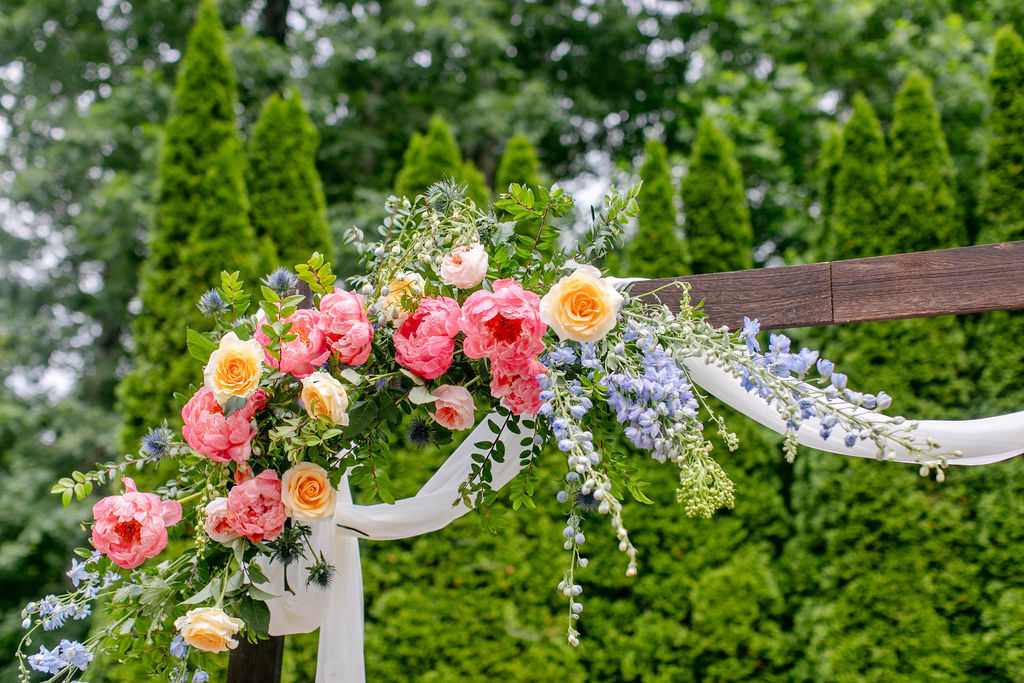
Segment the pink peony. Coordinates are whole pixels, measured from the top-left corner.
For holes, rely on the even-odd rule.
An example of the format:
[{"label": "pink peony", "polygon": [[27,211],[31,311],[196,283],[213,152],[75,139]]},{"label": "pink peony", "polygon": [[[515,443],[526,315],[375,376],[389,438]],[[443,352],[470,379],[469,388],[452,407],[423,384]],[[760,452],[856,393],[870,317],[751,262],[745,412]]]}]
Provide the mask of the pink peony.
[{"label": "pink peony", "polygon": [[509,279],[494,281],[493,292],[483,290],[472,293],[465,302],[459,323],[466,337],[463,347],[465,354],[472,358],[488,357],[494,363],[508,363],[526,361],[539,355],[544,350],[543,337],[548,327],[540,320],[539,311],[540,298],[534,293],[526,290],[519,283]]},{"label": "pink peony", "polygon": [[205,509],[206,516],[205,525],[205,531],[212,540],[222,543],[228,543],[240,536],[238,532],[230,523],[227,504],[229,500],[225,497],[218,497],[208,503]]},{"label": "pink peony", "polygon": [[396,350],[396,360],[399,364],[425,379],[434,379],[443,374],[450,366],[453,360],[454,346],[454,337],[458,334],[460,310],[457,301],[447,297],[427,298],[421,300],[416,310],[394,333],[393,339]]},{"label": "pink peony", "polygon": [[212,391],[204,386],[197,391],[184,407],[182,411],[183,426],[182,433],[185,440],[191,448],[217,462],[227,462],[232,460],[241,463],[250,457],[250,442],[256,431],[252,421],[256,411],[263,407],[266,393],[259,389],[248,401],[245,407],[235,412],[229,417],[225,418],[222,407],[216,400]]},{"label": "pink peony", "polygon": [[272,343],[260,326],[254,336],[264,348],[264,352],[268,365],[301,379],[312,373],[327,360],[331,352],[324,335],[318,323],[321,316],[320,311],[313,309],[301,309],[282,321],[291,324],[291,329],[283,336],[298,335],[295,339],[283,343],[280,352],[280,360],[272,356],[266,348]]},{"label": "pink peony", "polygon": [[324,335],[327,345],[331,351],[337,354],[341,363],[352,366],[358,366],[366,361],[371,351],[371,344],[373,337],[373,328],[368,319],[364,306],[364,301],[361,295],[337,289],[321,299],[319,308],[320,312],[319,326]]},{"label": "pink peony", "polygon": [[232,488],[227,499],[228,522],[231,527],[254,543],[275,539],[282,531],[286,518],[285,508],[281,498],[281,481],[275,471],[265,470],[254,478]]},{"label": "pink peony", "polygon": [[487,253],[481,244],[477,243],[470,246],[460,246],[453,249],[450,254],[443,257],[440,272],[441,279],[446,284],[462,289],[469,289],[480,285],[486,276],[488,265],[488,257]]},{"label": "pink peony", "polygon": [[112,562],[125,569],[132,569],[141,565],[144,560],[155,556],[166,547],[168,540],[166,528],[180,521],[182,514],[181,505],[176,501],[163,501],[156,494],[138,492],[132,478],[122,477],[126,493],[104,497],[93,506],[94,526],[92,532],[92,543],[95,548],[106,555]]},{"label": "pink peony", "polygon": [[490,384],[491,393],[496,398],[501,398],[504,405],[515,415],[536,415],[543,402],[540,397],[541,391],[537,376],[548,373],[546,367],[536,360],[532,360],[527,363],[514,366],[497,363],[492,365],[492,380]]},{"label": "pink peony", "polygon": [[466,430],[473,426],[475,408],[472,396],[466,388],[461,386],[442,385],[430,393],[437,399],[433,404],[434,410],[430,415],[437,423],[451,430]]}]

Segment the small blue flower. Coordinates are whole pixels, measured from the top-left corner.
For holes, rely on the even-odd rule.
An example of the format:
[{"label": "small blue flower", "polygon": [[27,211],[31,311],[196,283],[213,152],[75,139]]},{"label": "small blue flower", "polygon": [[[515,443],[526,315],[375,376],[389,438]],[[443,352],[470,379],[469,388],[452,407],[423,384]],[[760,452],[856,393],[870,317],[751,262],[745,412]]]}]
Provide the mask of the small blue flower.
[{"label": "small blue flower", "polygon": [[60,647],[55,647],[50,651],[41,645],[38,653],[28,657],[28,662],[32,669],[41,672],[51,674],[57,674],[68,665],[60,655]]},{"label": "small blue flower", "polygon": [[227,310],[227,304],[216,289],[211,289],[204,293],[200,298],[197,306],[201,313],[211,317],[219,315]]},{"label": "small blue flower", "polygon": [[743,329],[739,335],[739,339],[745,342],[749,351],[753,353],[760,351],[760,346],[756,336],[760,331],[759,319],[754,319],[744,316],[743,323]]},{"label": "small blue flower", "polygon": [[192,683],[206,683],[209,679],[209,674],[202,670],[196,670],[192,678]]},{"label": "small blue flower", "polygon": [[81,670],[87,669],[88,665],[94,658],[94,654],[87,649],[83,644],[76,641],[62,640],[60,644],[63,659],[69,664]]},{"label": "small blue flower", "polygon": [[73,559],[71,569],[65,574],[71,579],[73,586],[77,588],[81,582],[92,582],[98,578],[97,574],[86,569],[87,563]]},{"label": "small blue flower", "polygon": [[828,380],[834,369],[834,363],[824,358],[820,358],[816,365],[818,372],[822,379]]},{"label": "small blue flower", "polygon": [[169,651],[172,656],[179,659],[184,658],[187,652],[188,646],[181,635],[179,633],[172,641],[169,647]]},{"label": "small blue flower", "polygon": [[165,427],[150,429],[141,441],[140,452],[144,455],[151,458],[158,458],[165,455],[173,440],[173,434],[171,430]]},{"label": "small blue flower", "polygon": [[283,267],[279,267],[260,281],[278,295],[284,296],[289,294],[298,286],[298,277],[291,271]]},{"label": "small blue flower", "polygon": [[891,406],[892,402],[892,397],[883,391],[880,391],[876,396],[876,405],[877,409],[883,411],[887,409]]},{"label": "small blue flower", "polygon": [[847,448],[851,448],[854,447],[857,441],[857,434],[849,434],[844,438],[844,443]]},{"label": "small blue flower", "polygon": [[839,390],[843,390],[846,388],[848,379],[846,374],[840,373],[833,373],[831,377],[831,383],[835,388]]}]

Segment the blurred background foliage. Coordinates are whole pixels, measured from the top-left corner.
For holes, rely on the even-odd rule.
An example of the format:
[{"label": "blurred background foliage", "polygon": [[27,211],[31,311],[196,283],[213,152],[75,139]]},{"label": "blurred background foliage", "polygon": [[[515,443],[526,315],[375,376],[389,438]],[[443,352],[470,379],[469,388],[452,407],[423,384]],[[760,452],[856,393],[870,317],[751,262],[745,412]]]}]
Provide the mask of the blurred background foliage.
[{"label": "blurred background foliage", "polygon": [[[303,245],[327,245],[341,273],[355,269],[341,238],[352,225],[372,229],[388,193],[417,191],[446,172],[467,182],[478,201],[492,200],[511,182],[556,182],[580,194],[581,222],[608,183],[646,182],[636,238],[606,264],[622,274],[660,276],[1024,239],[1024,9],[1017,0],[687,0],[683,1],[221,0],[220,4],[101,0],[1,0],[0,10],[0,499],[0,680],[14,680],[11,664],[23,603],[60,587],[70,549],[84,541],[87,504],[64,509],[46,490],[59,475],[117,455],[155,418],[177,419],[170,395],[200,368],[181,351],[194,300],[228,262],[268,265]],[[430,537],[363,546],[368,681],[566,680],[655,681],[1024,681],[1024,584],[1017,566],[1024,547],[1024,465],[1013,462],[953,472],[943,485],[919,477],[913,468],[808,452],[786,466],[773,435],[732,418],[744,444],[722,462],[738,484],[737,508],[709,521],[687,519],[673,505],[673,476],[655,463],[637,458],[657,506],[632,505],[625,513],[643,558],[639,578],[627,580],[613,544],[594,528],[581,648],[565,646],[563,604],[553,590],[561,571],[558,457],[548,458],[536,512],[494,510],[487,526],[474,514]],[[897,412],[923,418],[971,417],[1024,408],[1022,312],[800,331],[866,390],[893,393]],[[395,464],[395,481],[411,495],[445,456],[432,448],[406,451]],[[312,681],[316,635],[289,638],[285,680]],[[138,680],[138,672],[110,664],[89,671],[92,682]]]}]

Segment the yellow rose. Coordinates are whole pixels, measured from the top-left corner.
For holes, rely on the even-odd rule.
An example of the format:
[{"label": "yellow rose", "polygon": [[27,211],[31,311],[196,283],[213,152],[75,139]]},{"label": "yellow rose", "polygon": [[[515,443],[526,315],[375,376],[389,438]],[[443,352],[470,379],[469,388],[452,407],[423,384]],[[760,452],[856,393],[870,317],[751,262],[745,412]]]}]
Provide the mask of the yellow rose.
[{"label": "yellow rose", "polygon": [[582,342],[593,342],[602,338],[615,326],[619,308],[624,299],[601,275],[600,271],[592,266],[584,265],[577,267],[574,273],[559,280],[540,301],[540,319],[553,329],[561,340],[570,340]]},{"label": "yellow rose", "polygon": [[336,492],[329,482],[327,471],[314,463],[303,462],[286,471],[282,477],[282,501],[288,516],[301,521],[313,521],[331,517],[335,510]]},{"label": "yellow rose", "polygon": [[212,353],[204,370],[204,383],[213,393],[216,400],[222,405],[230,398],[235,396],[247,399],[258,389],[261,376],[264,354],[262,347],[257,340],[241,341],[234,332],[229,332],[221,338],[218,349]]},{"label": "yellow rose", "polygon": [[202,607],[191,610],[184,615],[175,620],[174,625],[186,642],[197,649],[208,652],[219,653],[237,647],[237,641],[232,637],[245,625],[242,620],[228,616],[220,607]]},{"label": "yellow rose", "polygon": [[388,294],[380,299],[379,305],[387,320],[393,320],[396,326],[400,326],[408,317],[411,312],[402,308],[402,300],[407,297],[415,299],[419,298],[424,291],[425,281],[423,277],[417,273],[411,272],[405,272],[396,274],[395,279],[388,284]]},{"label": "yellow rose", "polygon": [[309,416],[314,419],[323,418],[334,424],[346,427],[349,423],[349,418],[347,412],[349,401],[347,394],[340,382],[329,374],[324,372],[315,372],[301,380],[302,387],[300,398]]}]

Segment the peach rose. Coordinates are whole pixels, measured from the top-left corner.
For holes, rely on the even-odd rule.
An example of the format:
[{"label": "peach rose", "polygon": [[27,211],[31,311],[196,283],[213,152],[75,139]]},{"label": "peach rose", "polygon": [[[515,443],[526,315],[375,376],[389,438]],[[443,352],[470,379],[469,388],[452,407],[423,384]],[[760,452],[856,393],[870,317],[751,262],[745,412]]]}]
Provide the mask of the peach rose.
[{"label": "peach rose", "polygon": [[441,279],[446,284],[462,289],[467,289],[479,286],[486,276],[488,265],[488,256],[482,244],[477,243],[470,246],[460,246],[453,249],[450,254],[443,257],[440,272]]},{"label": "peach rose", "polygon": [[212,353],[204,370],[204,384],[212,391],[217,402],[223,405],[230,398],[235,396],[247,399],[257,390],[260,381],[264,356],[261,345],[255,340],[241,341],[234,332],[229,332],[221,338],[218,348]]},{"label": "peach rose", "polygon": [[384,314],[386,320],[393,320],[396,326],[402,325],[412,312],[402,307],[402,300],[407,297],[417,299],[422,296],[426,282],[423,277],[417,273],[411,272],[403,272],[397,274],[388,286],[388,294],[379,300],[379,306]]},{"label": "peach rose", "polygon": [[581,265],[570,275],[560,279],[540,301],[540,318],[556,332],[561,340],[569,340],[583,342],[593,342],[602,338],[615,326],[618,312],[624,298],[602,277],[599,270],[589,265]]},{"label": "peach rose", "polygon": [[335,510],[336,492],[329,482],[327,470],[313,463],[303,462],[286,471],[282,478],[282,501],[285,506],[286,514],[291,518],[303,521],[314,521],[331,517]]},{"label": "peach rose", "polygon": [[175,620],[174,625],[188,644],[199,650],[215,653],[219,653],[237,647],[237,641],[232,637],[245,625],[242,620],[228,616],[220,607],[202,607],[191,610],[184,615]]},{"label": "peach rose", "polygon": [[218,497],[207,504],[205,508],[206,518],[204,527],[207,534],[211,539],[220,543],[228,543],[241,536],[230,523],[227,504],[229,500],[225,497]]},{"label": "peach rose", "polygon": [[444,427],[453,430],[466,430],[474,425],[474,404],[471,394],[464,386],[441,385],[430,394],[437,399],[434,404],[435,411],[429,414],[437,422]]},{"label": "peach rose", "polygon": [[349,403],[347,393],[339,381],[326,372],[315,372],[301,380],[302,387],[300,398],[309,416],[314,419],[323,418],[336,425],[347,426],[349,422],[347,411]]}]

